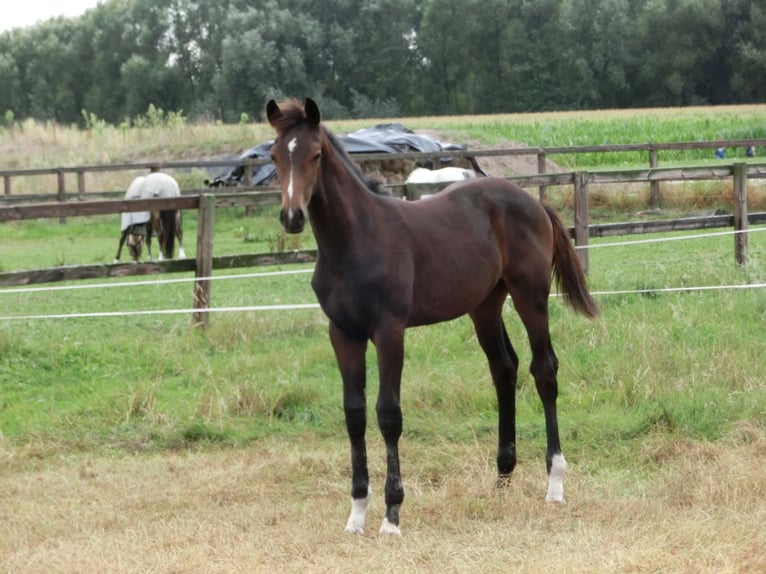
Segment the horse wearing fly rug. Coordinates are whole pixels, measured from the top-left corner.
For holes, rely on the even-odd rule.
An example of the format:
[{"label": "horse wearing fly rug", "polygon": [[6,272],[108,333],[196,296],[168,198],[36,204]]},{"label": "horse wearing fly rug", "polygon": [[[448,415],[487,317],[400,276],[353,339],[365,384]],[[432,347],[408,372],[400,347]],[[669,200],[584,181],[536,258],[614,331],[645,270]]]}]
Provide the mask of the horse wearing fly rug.
[{"label": "horse wearing fly rug", "polygon": [[386,514],[380,532],[400,535],[400,508],[404,498],[397,445],[403,428],[400,395],[405,329],[470,315],[488,363],[497,395],[499,412],[497,462],[499,486],[507,481],[516,464],[515,398],[518,358],[509,340],[501,315],[509,294],[527,332],[532,352],[531,371],[544,407],[547,441],[546,462],[549,476],[546,500],[564,501],[563,478],[566,463],[561,450],[556,409],[558,362],[550,340],[547,304],[553,271],[566,302],[590,318],[599,312],[587,288],[584,275],[566,229],[556,213],[507,180],[496,178],[476,178],[457,183],[427,201],[407,202],[369,192],[356,167],[336,139],[321,123],[318,106],[308,98],[303,105],[294,100],[267,103],[267,117],[277,134],[272,150],[282,194],[281,222],[288,233],[301,233],[308,217],[318,246],[312,285],[321,307],[329,319],[329,334],[343,382],[343,405],[351,447],[352,507],[345,531],[363,534],[370,493],[366,451],[365,351],[370,340],[376,346],[380,377],[376,413],[388,456],[385,489]]},{"label": "horse wearing fly rug", "polygon": [[[147,212],[126,212],[121,215],[121,234],[115,259],[115,263],[119,262],[122,249],[126,241],[132,258],[136,263],[140,259],[144,241],[146,241],[149,259],[152,260],[151,245],[152,234],[157,236],[160,249],[159,259],[172,259],[174,255],[174,243],[177,238],[179,245],[179,258],[185,258],[185,252],[182,243],[182,210],[167,210]],[[144,176],[135,177],[125,194],[125,199],[143,199],[180,197],[180,189],[175,179],[167,174],[157,172]]]}]

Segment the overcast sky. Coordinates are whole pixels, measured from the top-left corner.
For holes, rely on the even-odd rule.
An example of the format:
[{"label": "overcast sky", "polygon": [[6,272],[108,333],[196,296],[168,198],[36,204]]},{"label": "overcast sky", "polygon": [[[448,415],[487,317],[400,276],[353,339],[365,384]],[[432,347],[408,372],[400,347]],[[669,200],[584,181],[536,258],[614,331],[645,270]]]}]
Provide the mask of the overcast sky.
[{"label": "overcast sky", "polygon": [[70,17],[82,15],[88,8],[95,7],[100,0],[2,0],[3,7],[0,11],[0,31],[8,30],[12,28],[33,26],[38,22],[57,16],[65,16]]}]

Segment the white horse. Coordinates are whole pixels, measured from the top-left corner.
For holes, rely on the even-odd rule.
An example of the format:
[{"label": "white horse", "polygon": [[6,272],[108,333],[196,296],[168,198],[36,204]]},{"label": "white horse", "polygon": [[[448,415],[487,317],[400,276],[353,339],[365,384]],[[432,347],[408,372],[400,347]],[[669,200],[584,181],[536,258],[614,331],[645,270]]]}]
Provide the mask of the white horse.
[{"label": "white horse", "polygon": [[[178,239],[180,259],[186,257],[182,242],[182,219],[180,210],[149,211],[121,213],[121,235],[115,261],[119,262],[123,246],[126,240],[133,260],[137,263],[141,255],[144,239],[146,242],[150,261],[151,259],[151,238],[154,233],[157,237],[160,247],[159,260],[172,259],[174,255],[174,240]],[[144,176],[136,177],[126,191],[125,199],[142,199],[180,197],[180,188],[175,179],[167,174],[157,172]]]},{"label": "white horse", "polygon": [[431,170],[426,168],[418,167],[413,170],[409,175],[405,183],[408,184],[421,184],[432,183],[453,182],[476,177],[476,172],[470,169],[455,167],[447,167],[435,170]]},{"label": "white horse", "polygon": [[[404,185],[411,185],[441,183],[446,183],[460,181],[477,177],[475,170],[456,167],[447,167],[435,170],[431,170],[426,168],[416,167],[409,175]],[[433,194],[423,194],[420,198],[425,199],[431,197]]]}]

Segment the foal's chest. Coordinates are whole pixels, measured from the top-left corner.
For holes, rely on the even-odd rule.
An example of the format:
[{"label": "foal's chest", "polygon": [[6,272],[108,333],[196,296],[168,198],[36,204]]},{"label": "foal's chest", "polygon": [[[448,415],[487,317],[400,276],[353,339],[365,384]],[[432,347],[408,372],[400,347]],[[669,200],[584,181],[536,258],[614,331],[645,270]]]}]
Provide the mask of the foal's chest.
[{"label": "foal's chest", "polygon": [[384,303],[381,299],[387,291],[382,284],[383,279],[375,280],[361,273],[352,273],[339,278],[317,267],[312,282],[312,287],[322,309],[329,319],[344,331],[358,335],[369,336],[373,326],[377,323],[381,309]]}]

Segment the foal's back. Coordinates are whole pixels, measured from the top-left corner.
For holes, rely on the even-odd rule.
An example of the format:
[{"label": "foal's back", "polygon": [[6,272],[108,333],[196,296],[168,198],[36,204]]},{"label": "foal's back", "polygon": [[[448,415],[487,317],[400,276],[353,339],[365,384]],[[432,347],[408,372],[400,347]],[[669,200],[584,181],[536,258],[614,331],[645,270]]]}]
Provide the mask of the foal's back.
[{"label": "foal's back", "polygon": [[409,325],[418,325],[446,320],[471,312],[498,288],[508,292],[513,284],[534,282],[536,287],[547,293],[550,286],[552,255],[552,231],[550,219],[539,202],[518,186],[500,178],[479,178],[454,184],[436,196],[411,203],[389,200],[385,202],[391,213],[382,220],[391,237],[381,248],[396,255],[401,281],[409,281],[410,285],[400,285],[398,289],[411,288],[413,300]]}]

